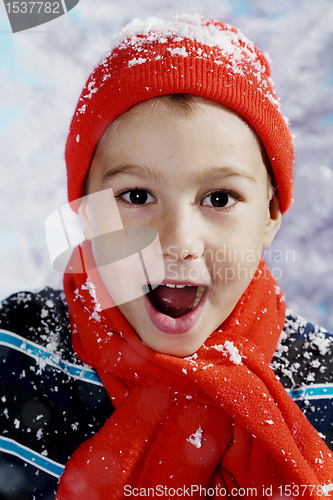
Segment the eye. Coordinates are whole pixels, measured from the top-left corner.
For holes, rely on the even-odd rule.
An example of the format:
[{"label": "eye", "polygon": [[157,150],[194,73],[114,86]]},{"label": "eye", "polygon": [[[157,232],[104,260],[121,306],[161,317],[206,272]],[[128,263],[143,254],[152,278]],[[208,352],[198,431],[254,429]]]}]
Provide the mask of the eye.
[{"label": "eye", "polygon": [[218,190],[220,191],[215,191],[204,197],[201,204],[207,206],[211,206],[215,208],[229,208],[237,203],[238,199],[236,195],[224,190]]},{"label": "eye", "polygon": [[156,202],[156,199],[147,191],[143,189],[131,189],[133,190],[128,190],[118,195],[117,197],[126,202],[133,205],[142,205]]}]

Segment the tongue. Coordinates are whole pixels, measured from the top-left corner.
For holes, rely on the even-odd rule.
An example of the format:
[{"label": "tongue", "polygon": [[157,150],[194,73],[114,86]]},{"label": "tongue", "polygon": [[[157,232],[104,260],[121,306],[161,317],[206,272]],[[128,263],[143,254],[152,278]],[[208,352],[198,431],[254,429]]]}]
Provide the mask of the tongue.
[{"label": "tongue", "polygon": [[197,288],[196,286],[186,286],[182,288],[171,288],[164,285],[160,285],[149,295],[153,295],[155,307],[162,313],[175,318],[183,315],[191,311],[195,300]]}]

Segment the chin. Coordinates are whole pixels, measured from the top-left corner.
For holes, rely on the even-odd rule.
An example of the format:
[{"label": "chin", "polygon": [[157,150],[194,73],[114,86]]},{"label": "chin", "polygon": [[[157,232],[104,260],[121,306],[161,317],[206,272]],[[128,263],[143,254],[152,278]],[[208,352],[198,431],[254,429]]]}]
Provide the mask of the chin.
[{"label": "chin", "polygon": [[148,339],[146,342],[138,332],[139,336],[144,343],[151,349],[157,352],[168,355],[182,358],[193,355],[201,346],[205,342],[203,341],[194,342],[193,339],[186,339],[182,340],[180,339],[176,342],[171,344],[170,340],[163,341],[163,339],[154,339],[150,342]]}]

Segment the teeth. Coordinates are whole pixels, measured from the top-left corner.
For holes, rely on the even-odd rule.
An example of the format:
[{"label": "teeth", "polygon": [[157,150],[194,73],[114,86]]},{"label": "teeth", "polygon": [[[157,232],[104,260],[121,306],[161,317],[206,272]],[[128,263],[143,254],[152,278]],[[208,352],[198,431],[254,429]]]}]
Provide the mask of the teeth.
[{"label": "teeth", "polygon": [[165,286],[167,287],[174,288],[183,288],[188,285],[183,285],[167,284],[166,282]]},{"label": "teeth", "polygon": [[206,289],[206,287],[204,286],[198,286],[194,303],[193,302],[192,310],[198,305]]}]

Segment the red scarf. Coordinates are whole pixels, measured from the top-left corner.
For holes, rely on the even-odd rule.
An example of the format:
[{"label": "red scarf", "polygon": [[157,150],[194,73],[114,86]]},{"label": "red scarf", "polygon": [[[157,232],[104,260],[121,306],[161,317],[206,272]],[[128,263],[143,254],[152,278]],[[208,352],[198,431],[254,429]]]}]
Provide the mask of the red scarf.
[{"label": "red scarf", "polygon": [[[330,451],[277,379],[269,366],[285,319],[285,303],[279,288],[262,259],[253,279],[231,315],[206,341],[194,355],[184,359],[162,354],[146,347],[116,307],[101,312],[97,310],[95,300],[86,274],[65,274],[64,285],[70,312],[74,348],[81,359],[96,369],[116,410],[102,428],[78,448],[68,463],[59,485],[56,500],[112,500],[138,497],[187,498],[218,498],[229,495],[244,498],[322,498],[322,486],[333,483],[333,463]],[[79,257],[77,250],[68,265],[75,266]],[[90,251],[90,244],[84,243],[85,251]]]}]

